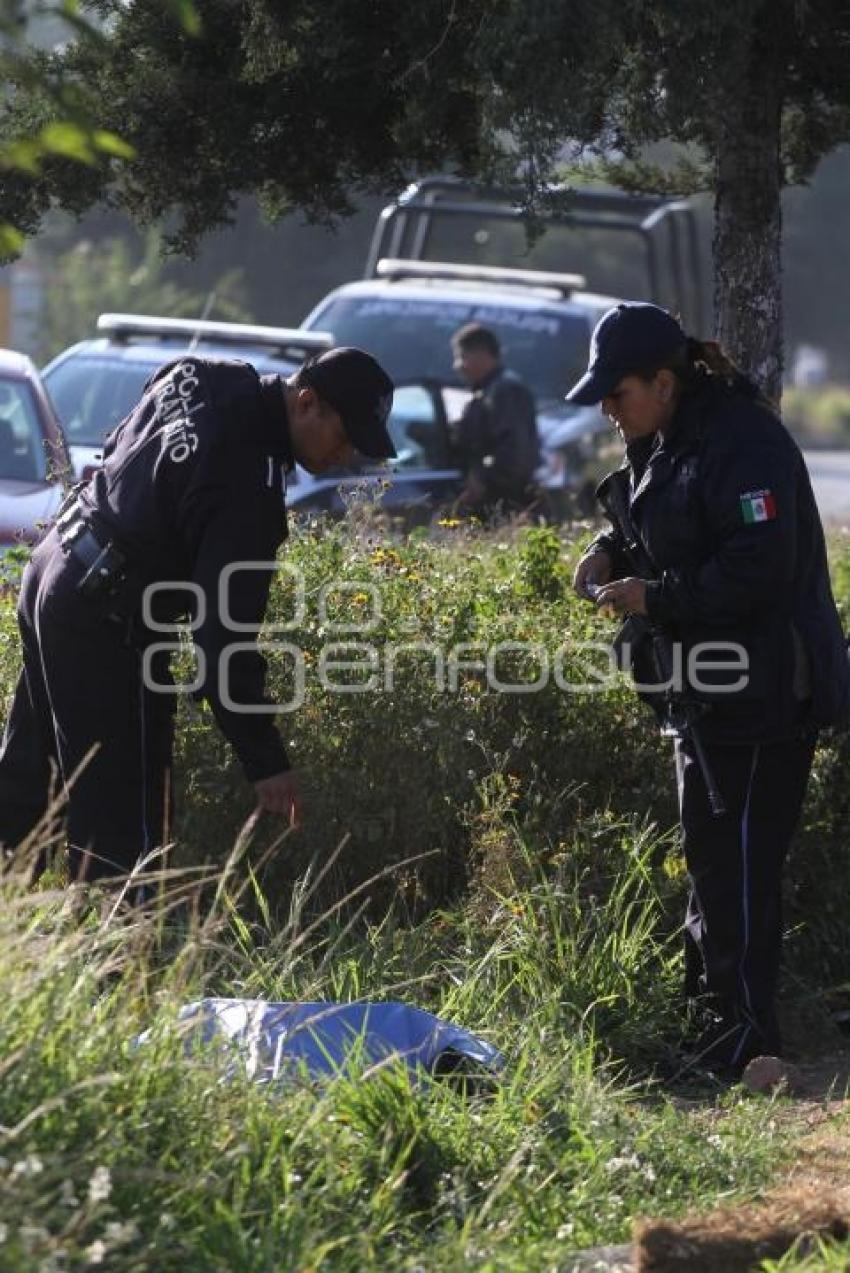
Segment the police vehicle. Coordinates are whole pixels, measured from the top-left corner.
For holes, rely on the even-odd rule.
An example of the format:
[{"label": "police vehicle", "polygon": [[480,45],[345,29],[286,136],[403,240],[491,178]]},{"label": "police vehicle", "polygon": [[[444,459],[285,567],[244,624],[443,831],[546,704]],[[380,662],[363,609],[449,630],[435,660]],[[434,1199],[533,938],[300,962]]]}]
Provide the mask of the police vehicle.
[{"label": "police vehicle", "polygon": [[87,477],[100,462],[103,439],[129,412],[141,395],[145,382],[159,366],[183,353],[196,352],[199,356],[242,359],[251,363],[260,373],[292,374],[308,354],[322,352],[332,346],[332,338],[325,332],[211,321],[113,313],[104,313],[97,319],[97,335],[67,348],[44,367],[42,377],[63,427],[76,477]]},{"label": "police vehicle", "polygon": [[20,353],[3,349],[0,353],[0,551],[16,544],[34,543],[43,526],[55,513],[61,501],[69,466],[63,435],[49,398],[30,359]]},{"label": "police vehicle", "polygon": [[[66,432],[75,477],[88,477],[100,462],[103,440],[134,406],[149,376],[162,363],[187,351],[206,356],[246,359],[262,373],[292,374],[308,354],[322,352],[337,342],[325,331],[110,313],[99,316],[96,336],[65,349],[44,368],[43,378]],[[343,515],[353,498],[373,490],[386,510],[412,520],[426,520],[433,509],[451,503],[461,488],[461,473],[449,463],[448,410],[440,384],[398,384],[389,426],[398,451],[391,473],[385,465],[354,474],[339,472],[316,478],[297,467],[288,482],[287,505],[290,509]]]},{"label": "police vehicle", "polygon": [[[375,354],[397,383],[422,381],[441,393],[450,421],[459,415],[466,397],[452,367],[450,335],[470,320],[490,326],[500,339],[506,365],[520,374],[536,397],[543,464],[537,478],[548,491],[548,507],[563,517],[592,510],[595,481],[610,465],[599,455],[611,434],[597,407],[583,408],[564,403],[564,394],[586,367],[590,334],[599,317],[623,297],[607,295],[613,286],[623,286],[633,299],[649,299],[685,316],[692,330],[699,330],[707,317],[698,230],[693,207],[686,201],[609,190],[550,187],[534,218],[552,234],[546,262],[580,259],[582,274],[495,266],[494,254],[512,263],[529,248],[528,219],[521,190],[482,188],[455,178],[434,176],[413,183],[378,214],[362,280],[335,289],[314,308],[301,325],[331,331],[337,344],[356,344]],[[583,273],[590,267],[603,286],[589,289]],[[410,451],[425,431],[418,419],[412,432]],[[487,261],[469,261],[487,252]]]},{"label": "police vehicle", "polygon": [[[597,446],[600,435],[608,436],[607,423],[597,408],[576,407],[564,402],[564,395],[586,367],[590,336],[597,319],[618,300],[588,292],[579,275],[404,259],[385,258],[377,261],[375,278],[348,283],[329,293],[304,320],[303,328],[331,331],[337,344],[356,345],[373,353],[402,388],[400,404],[409,420],[397,466],[417,462],[435,470],[450,449],[444,430],[458,417],[470,393],[459,382],[452,365],[451,335],[462,325],[475,321],[490,327],[500,340],[506,365],[522,377],[536,397],[543,464],[537,475],[557,515],[565,516],[591,508]],[[445,474],[445,486],[457,485],[458,474]],[[404,385],[422,386],[405,394]],[[430,408],[425,399],[426,388],[433,399]]]}]

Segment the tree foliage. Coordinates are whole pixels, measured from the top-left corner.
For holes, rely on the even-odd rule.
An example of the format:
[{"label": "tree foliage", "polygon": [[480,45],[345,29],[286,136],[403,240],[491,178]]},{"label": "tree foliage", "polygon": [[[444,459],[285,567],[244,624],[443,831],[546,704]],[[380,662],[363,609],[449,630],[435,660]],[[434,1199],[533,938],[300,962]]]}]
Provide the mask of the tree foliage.
[{"label": "tree foliage", "polygon": [[[850,9],[845,0],[739,0],[734,6],[685,0],[427,0],[408,6],[396,0],[208,0],[196,10],[185,0],[90,0],[101,34],[82,27],[73,42],[51,54],[34,53],[15,69],[0,119],[0,136],[9,145],[85,117],[92,137],[118,138],[135,149],[133,163],[95,145],[82,166],[60,147],[33,170],[6,174],[5,217],[30,233],[53,201],[76,211],[105,200],[143,223],[168,221],[173,245],[190,250],[205,231],[231,220],[240,193],[255,192],[273,217],[293,207],[320,221],[347,212],[362,191],[396,189],[421,170],[448,169],[488,178],[519,175],[530,211],[546,199],[545,186],[566,158],[588,153],[618,160],[620,178],[642,188],[713,189],[716,199],[716,327],[741,357],[774,389],[780,368],[780,192],[783,184],[807,179],[825,152],[850,135]],[[687,163],[662,175],[645,163],[645,144],[664,138],[684,144]]]},{"label": "tree foliage", "polygon": [[[734,5],[706,5],[703,0],[628,0],[624,3],[577,5],[579,15],[586,7],[590,17],[574,28],[583,61],[592,63],[583,80],[575,85],[546,50],[568,46],[574,7],[532,3],[524,35],[521,5],[516,4],[513,57],[505,69],[510,79],[502,83],[508,100],[534,97],[538,111],[560,135],[572,135],[635,163],[636,185],[652,189],[666,178],[642,161],[645,143],[669,138],[699,146],[711,160],[717,157],[730,111],[749,83],[759,87],[773,69],[780,79],[782,118],[780,161],[783,184],[807,180],[820,158],[840,140],[850,136],[850,78],[846,75],[850,50],[850,9],[840,0],[740,0]],[[696,188],[710,174],[685,157],[683,187]],[[577,110],[583,99],[586,125]]]},{"label": "tree foliage", "polygon": [[[29,50],[25,40],[26,24],[22,6],[12,0],[0,0],[0,75],[3,85],[2,117],[6,123],[0,141],[0,259],[18,254],[23,246],[26,231],[32,228],[21,214],[23,206],[36,204],[45,160],[59,159],[65,167],[82,164],[92,168],[99,160],[128,160],[134,157],[133,148],[117,134],[98,124],[95,111],[88,110],[85,93],[63,73],[61,66]],[[40,18],[58,20],[62,30],[69,29],[80,39],[104,43],[101,33],[78,14],[76,0],[61,0],[57,7],[49,4],[36,6]],[[75,208],[82,211],[97,195],[92,193]],[[29,201],[21,202],[25,191],[30,193]],[[66,206],[75,207],[71,197]]]},{"label": "tree foliage", "polygon": [[[596,171],[634,189],[682,193],[708,188],[715,196],[715,334],[777,396],[781,380],[781,186],[808,179],[824,154],[850,135],[850,9],[844,0],[742,0],[735,4],[706,5],[703,0],[610,0],[565,6],[545,1],[524,5],[511,0],[486,36],[488,64],[494,68],[506,33],[511,52],[496,74],[503,121],[522,105],[530,125],[529,140],[517,129],[528,175],[550,166],[557,157],[555,138],[577,138],[597,160]],[[645,160],[646,144],[669,139],[685,145],[685,161],[672,172],[660,172]],[[577,77],[565,51],[581,64]]]},{"label": "tree foliage", "polygon": [[[206,0],[197,31],[179,27],[169,6],[150,0],[127,6],[120,0],[100,0],[96,10],[109,33],[108,40],[83,39],[51,55],[33,55],[29,66],[72,83],[101,126],[129,140],[137,152],[134,164],[118,167],[106,156],[83,172],[58,160],[45,162],[39,179],[23,174],[8,193],[11,220],[32,231],[52,199],[76,209],[106,198],[145,223],[178,213],[174,244],[190,248],[204,231],[231,219],[239,193],[257,192],[272,215],[294,207],[318,220],[349,211],[356,190],[399,185],[414,171],[451,160],[472,169],[486,153],[468,50],[475,34],[472,9],[462,19],[442,0],[427,0],[412,8],[387,0],[274,3]],[[29,135],[54,117],[53,102],[31,91],[15,93],[6,107],[3,132]]]},{"label": "tree foliage", "polygon": [[[695,189],[710,182],[710,170],[686,154],[677,176],[660,172],[642,160],[645,143],[667,138],[698,145],[710,161],[716,159],[731,106],[753,78],[753,53],[762,59],[755,76],[778,72],[782,115],[780,164],[782,182],[805,181],[825,152],[850,135],[850,12],[844,0],[743,0],[733,5],[706,5],[703,0],[576,0],[568,5],[552,0],[428,0],[411,7],[389,0],[291,0],[206,0],[199,12],[182,0],[92,0],[86,11],[98,18],[97,28],[77,17],[75,39],[52,54],[35,51],[6,65],[7,91],[0,122],[7,155],[19,156],[24,173],[5,190],[5,202],[31,230],[52,198],[75,210],[106,198],[147,222],[177,211],[183,218],[176,237],[185,247],[206,230],[230,219],[238,193],[259,192],[272,213],[298,207],[319,220],[348,211],[358,189],[394,188],[418,171],[448,164],[484,176],[521,172],[532,201],[562,162],[567,139],[600,155],[621,157],[617,173],[636,188]],[[85,158],[89,171],[67,163]]]}]

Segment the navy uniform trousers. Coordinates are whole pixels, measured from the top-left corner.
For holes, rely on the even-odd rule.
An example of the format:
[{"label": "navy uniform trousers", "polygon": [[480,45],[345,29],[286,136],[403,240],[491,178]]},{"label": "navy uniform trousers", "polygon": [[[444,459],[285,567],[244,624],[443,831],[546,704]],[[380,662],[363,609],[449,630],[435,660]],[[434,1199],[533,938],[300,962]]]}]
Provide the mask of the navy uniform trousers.
[{"label": "navy uniform trousers", "polygon": [[779,1054],[782,1042],[774,1007],[783,933],[781,885],[784,862],[799,819],[814,752],[814,735],[788,741],[747,745],[706,745],[707,756],[726,806],[725,816],[713,817],[700,767],[687,743],[676,743],[676,763],[684,852],[691,888],[685,924],[686,997],[706,996],[704,1002],[718,1014],[719,1022],[704,1036],[700,1050],[703,1062],[739,1069],[757,1054]]},{"label": "navy uniform trousers", "polygon": [[[84,567],[64,553],[53,529],[35,552],[24,573],[18,611],[23,663],[0,750],[0,842],[8,849],[18,845],[44,817],[52,800],[58,799],[57,817],[66,819],[72,879],[93,879],[124,874],[168,836],[174,698],[145,688],[142,676],[142,648],[128,638],[129,625],[106,617],[101,606],[75,592]],[[155,678],[167,677],[167,656],[154,662]],[[35,871],[42,871],[46,859],[43,853]]]}]

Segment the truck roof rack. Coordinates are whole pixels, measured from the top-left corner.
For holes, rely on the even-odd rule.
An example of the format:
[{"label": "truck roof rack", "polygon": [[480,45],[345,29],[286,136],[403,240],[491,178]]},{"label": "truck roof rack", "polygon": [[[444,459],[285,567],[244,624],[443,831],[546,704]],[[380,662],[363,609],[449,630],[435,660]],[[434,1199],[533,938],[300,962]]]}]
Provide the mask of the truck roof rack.
[{"label": "truck roof rack", "polygon": [[317,331],[205,320],[186,319],[115,313],[102,313],[97,320],[97,330],[117,343],[126,343],[132,340],[147,337],[183,337],[192,348],[203,339],[224,344],[254,345],[301,353],[320,352],[333,347],[334,339],[330,333]]},{"label": "truck roof rack", "polygon": [[376,275],[390,280],[408,278],[433,278],[472,282],[480,281],[489,283],[542,288],[565,297],[586,286],[586,278],[577,274],[495,267],[402,258],[382,258],[377,262]]},{"label": "truck roof rack", "polygon": [[[537,212],[535,220],[545,225],[559,225],[579,230],[608,231],[637,238],[643,250],[647,272],[648,298],[680,312],[691,330],[712,329],[703,282],[697,222],[692,204],[684,200],[619,192],[550,187],[550,209]],[[383,258],[426,260],[432,228],[438,220],[462,218],[483,224],[490,222],[529,222],[521,190],[484,188],[452,177],[427,177],[411,185],[378,214],[364,272],[366,278],[376,277],[378,263]]]}]

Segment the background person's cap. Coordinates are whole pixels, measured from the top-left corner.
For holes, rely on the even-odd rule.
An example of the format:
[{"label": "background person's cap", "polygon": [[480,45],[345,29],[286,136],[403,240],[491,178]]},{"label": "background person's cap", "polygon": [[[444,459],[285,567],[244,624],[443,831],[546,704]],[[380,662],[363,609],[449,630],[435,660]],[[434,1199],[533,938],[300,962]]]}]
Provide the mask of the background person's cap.
[{"label": "background person's cap", "polygon": [[387,427],[393,399],[394,383],[374,357],[362,350],[351,347],[338,347],[330,350],[307,362],[302,369],[302,382],[313,388],[326,403],[339,413],[348,438],[361,454],[373,460],[395,457],[396,451]]},{"label": "background person's cap", "polygon": [[680,324],[666,310],[649,303],[622,303],[606,312],[595,327],[591,340],[588,370],[566,395],[566,401],[582,405],[596,404],[609,395],[624,376],[662,366],[665,361],[683,350],[688,339]]}]

